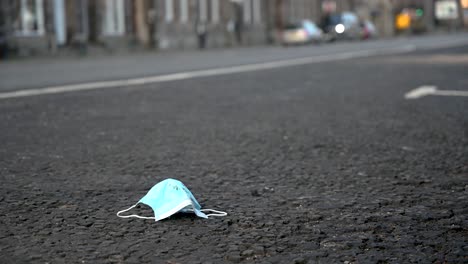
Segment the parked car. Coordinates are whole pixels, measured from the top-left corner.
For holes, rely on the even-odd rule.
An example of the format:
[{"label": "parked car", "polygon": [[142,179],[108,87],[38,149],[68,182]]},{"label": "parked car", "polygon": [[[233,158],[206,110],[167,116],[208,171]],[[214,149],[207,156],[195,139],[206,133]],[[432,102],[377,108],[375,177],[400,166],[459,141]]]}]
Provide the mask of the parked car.
[{"label": "parked car", "polygon": [[361,38],[362,30],[357,15],[351,12],[344,12],[340,14],[334,14],[324,17],[321,24],[322,28],[325,33],[326,40],[331,41],[339,40],[344,39],[349,39],[353,40]]},{"label": "parked car", "polygon": [[305,44],[315,42],[321,42],[323,37],[323,32],[316,24],[309,20],[303,20],[296,23],[292,23],[287,25],[282,33],[282,41],[281,39],[283,45],[292,45]]},{"label": "parked car", "polygon": [[367,20],[366,20],[361,24],[362,32],[362,39],[368,39],[377,38],[379,34],[375,26],[371,21]]}]

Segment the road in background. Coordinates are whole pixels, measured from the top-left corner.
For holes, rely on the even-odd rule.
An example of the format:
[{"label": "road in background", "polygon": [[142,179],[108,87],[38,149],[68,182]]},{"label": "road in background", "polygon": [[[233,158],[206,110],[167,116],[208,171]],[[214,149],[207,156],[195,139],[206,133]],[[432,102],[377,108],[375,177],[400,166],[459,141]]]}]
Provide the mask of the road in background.
[{"label": "road in background", "polygon": [[227,49],[204,51],[171,52],[163,53],[151,53],[128,55],[120,55],[111,57],[81,58],[43,59],[0,63],[0,92],[62,85],[114,80],[151,76],[191,71],[201,70],[268,62],[320,56],[336,56],[340,55],[361,56],[366,53],[379,53],[403,52],[418,49],[438,48],[468,43],[468,34],[458,34],[386,39],[362,42],[342,42],[325,45],[316,45],[290,48],[274,47],[260,47],[236,49]]},{"label": "road in background", "polygon": [[[111,89],[5,99],[0,101],[0,199],[2,206],[0,233],[0,258],[6,263],[32,262],[37,263],[214,263],[252,261],[264,263],[462,263],[467,261],[468,207],[468,97],[449,97],[429,95],[411,101],[403,98],[407,92],[423,86],[433,86],[440,90],[468,91],[468,46],[454,48],[413,52],[406,54],[377,56],[167,82],[121,87]],[[115,213],[135,203],[156,183],[170,176],[184,182],[203,206],[229,212],[227,217],[206,220],[189,215],[178,215],[162,221],[117,218]],[[18,62],[2,65],[2,74],[24,64],[39,87],[65,81],[91,81],[99,76],[120,77],[108,75],[111,70],[97,67],[76,73],[67,68],[53,80],[41,75],[49,71]],[[6,88],[33,87],[33,82],[11,75]],[[357,49],[381,42],[317,47],[323,50],[348,46]],[[284,54],[311,53],[315,46],[284,50]],[[200,61],[204,68],[229,63]],[[151,210],[144,207],[135,210],[140,214],[151,215]],[[83,60],[76,65],[95,65],[89,60]],[[233,53],[255,54],[253,49]],[[74,74],[85,76],[74,80]],[[150,62],[142,57],[142,64]]]}]

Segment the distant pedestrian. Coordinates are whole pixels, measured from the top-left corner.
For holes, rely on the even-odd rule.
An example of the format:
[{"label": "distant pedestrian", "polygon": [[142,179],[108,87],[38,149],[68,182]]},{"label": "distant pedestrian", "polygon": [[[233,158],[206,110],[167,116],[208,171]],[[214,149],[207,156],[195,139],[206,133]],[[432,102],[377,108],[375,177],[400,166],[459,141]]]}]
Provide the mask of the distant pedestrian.
[{"label": "distant pedestrian", "polygon": [[196,26],[196,32],[198,40],[198,45],[199,49],[203,49],[206,47],[207,35],[207,27],[205,22],[203,22],[197,21]]},{"label": "distant pedestrian", "polygon": [[234,6],[235,10],[234,27],[234,31],[237,44],[242,44],[243,26],[243,22],[242,24],[243,18],[243,10],[241,6],[237,2]]},{"label": "distant pedestrian", "polygon": [[3,30],[0,30],[0,59],[6,59],[8,54],[8,48],[6,35]]},{"label": "distant pedestrian", "polygon": [[234,30],[236,38],[237,44],[242,44],[242,22],[238,20],[237,19],[234,23]]}]

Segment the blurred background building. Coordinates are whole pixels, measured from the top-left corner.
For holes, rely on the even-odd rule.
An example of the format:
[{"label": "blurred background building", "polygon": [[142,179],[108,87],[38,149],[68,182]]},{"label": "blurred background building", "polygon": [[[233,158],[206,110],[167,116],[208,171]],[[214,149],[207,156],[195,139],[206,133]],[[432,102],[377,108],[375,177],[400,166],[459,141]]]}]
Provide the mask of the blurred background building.
[{"label": "blurred background building", "polygon": [[1,0],[0,5],[0,42],[3,52],[19,55],[74,53],[129,51],[143,49],[181,49],[212,48],[245,45],[271,44],[277,42],[280,33],[286,24],[306,18],[318,23],[326,13],[355,12],[360,19],[372,21],[383,38],[397,34],[413,34],[436,30],[457,30],[467,24],[468,0]]}]

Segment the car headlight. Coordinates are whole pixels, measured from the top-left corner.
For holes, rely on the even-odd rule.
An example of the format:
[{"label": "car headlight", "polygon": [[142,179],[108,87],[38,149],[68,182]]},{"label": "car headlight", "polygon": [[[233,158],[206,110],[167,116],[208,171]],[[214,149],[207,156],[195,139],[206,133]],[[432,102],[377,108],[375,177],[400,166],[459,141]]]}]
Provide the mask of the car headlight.
[{"label": "car headlight", "polygon": [[335,27],[335,29],[336,33],[340,34],[344,32],[345,30],[345,26],[342,24],[337,24]]}]

